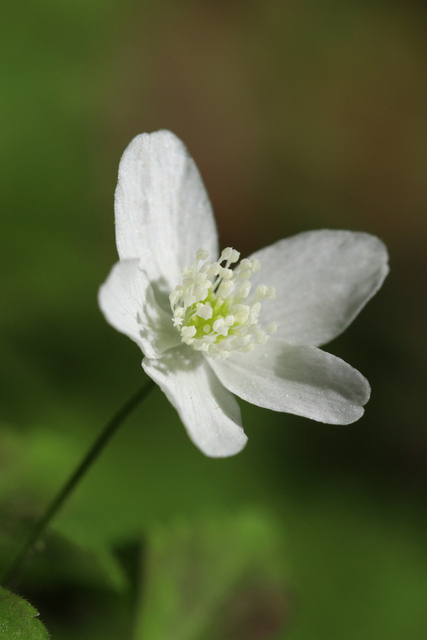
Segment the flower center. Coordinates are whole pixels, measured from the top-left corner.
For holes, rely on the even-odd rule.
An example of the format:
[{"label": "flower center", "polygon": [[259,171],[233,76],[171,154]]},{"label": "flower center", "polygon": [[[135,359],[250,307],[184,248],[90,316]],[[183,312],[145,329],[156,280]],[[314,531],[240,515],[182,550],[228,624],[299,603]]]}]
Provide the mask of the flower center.
[{"label": "flower center", "polygon": [[262,300],[275,298],[275,288],[259,285],[251,296],[251,277],[261,266],[258,260],[243,259],[234,269],[230,269],[230,265],[239,261],[240,253],[229,247],[223,250],[217,262],[208,262],[208,253],[204,248],[198,251],[193,265],[182,272],[182,284],[178,285],[169,296],[173,317],[173,324],[180,331],[182,341],[197,350],[205,352],[214,359],[224,359],[230,356],[232,351],[250,352],[258,344],[265,344],[270,334],[277,330],[274,322],[265,331],[259,326],[258,321]]}]

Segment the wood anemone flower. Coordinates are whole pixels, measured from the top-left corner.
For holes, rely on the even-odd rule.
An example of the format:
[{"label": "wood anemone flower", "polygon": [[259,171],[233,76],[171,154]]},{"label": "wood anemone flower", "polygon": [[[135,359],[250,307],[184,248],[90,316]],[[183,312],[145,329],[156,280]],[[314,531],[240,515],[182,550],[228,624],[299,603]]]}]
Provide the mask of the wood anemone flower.
[{"label": "wood anemone flower", "polygon": [[219,253],[217,232],[211,205],[197,167],[181,141],[170,131],[138,135],[126,149],[121,160],[115,199],[116,240],[119,258],[99,292],[99,305],[107,321],[138,344],[144,355],[142,365],[145,371],[161,388],[177,411],[192,441],[205,454],[212,457],[231,456],[242,450],[247,441],[235,395],[253,404],[281,412],[286,412],[333,424],[349,424],[360,418],[370,394],[369,383],[359,372],[339,358],[318,348],[343,331],[380,287],[388,271],[388,251],[379,239],[366,233],[326,230],[306,232],[277,242],[240,261],[240,253],[229,247]]}]

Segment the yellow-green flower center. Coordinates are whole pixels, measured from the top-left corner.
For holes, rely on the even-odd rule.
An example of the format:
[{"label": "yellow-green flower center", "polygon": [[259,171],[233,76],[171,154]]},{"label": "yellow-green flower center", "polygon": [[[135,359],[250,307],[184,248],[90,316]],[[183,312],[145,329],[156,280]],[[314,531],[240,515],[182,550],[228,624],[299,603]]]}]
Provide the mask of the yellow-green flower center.
[{"label": "yellow-green flower center", "polygon": [[275,298],[275,288],[262,285],[258,286],[254,295],[250,296],[252,275],[260,269],[260,261],[244,259],[234,269],[230,269],[230,265],[239,261],[240,253],[231,248],[225,248],[217,262],[208,262],[208,252],[202,249],[197,252],[194,264],[183,271],[182,281],[169,296],[173,315],[173,324],[180,332],[182,341],[199,351],[203,351],[215,359],[225,359],[235,350],[246,352],[251,351],[256,344],[264,344],[268,338],[268,333],[275,331],[274,323],[265,331],[259,326],[258,321],[262,300]]}]

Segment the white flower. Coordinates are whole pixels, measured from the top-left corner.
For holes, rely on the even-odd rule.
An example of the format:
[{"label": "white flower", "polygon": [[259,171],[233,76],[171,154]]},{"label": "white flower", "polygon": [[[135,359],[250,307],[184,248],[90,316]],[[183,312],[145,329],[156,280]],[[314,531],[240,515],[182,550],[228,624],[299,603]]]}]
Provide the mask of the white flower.
[{"label": "white flower", "polygon": [[233,394],[251,403],[277,411],[292,413],[326,423],[347,424],[360,418],[370,394],[369,384],[361,374],[342,360],[317,348],[342,332],[379,288],[388,272],[386,248],[378,238],[365,233],[325,230],[302,233],[264,248],[231,269],[239,260],[238,252],[230,248],[224,250],[218,260],[217,232],[210,203],[197,168],[182,142],[170,131],[138,135],[126,149],[121,160],[115,200],[116,238],[120,261],[116,263],[99,293],[99,305],[107,321],[138,344],[145,356],[142,365],[146,373],[159,385],[178,412],[193,442],[208,456],[218,457],[236,454],[245,446],[247,438],[242,427],[239,407]]}]

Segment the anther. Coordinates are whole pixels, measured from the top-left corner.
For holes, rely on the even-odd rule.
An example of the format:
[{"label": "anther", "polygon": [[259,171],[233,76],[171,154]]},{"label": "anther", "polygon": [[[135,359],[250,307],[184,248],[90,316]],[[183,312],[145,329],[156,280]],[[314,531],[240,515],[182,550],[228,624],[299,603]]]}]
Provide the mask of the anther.
[{"label": "anther", "polygon": [[[255,293],[251,295],[251,276],[261,268],[258,259],[243,259],[234,270],[229,266],[239,261],[240,253],[229,247],[223,250],[218,262],[208,262],[208,252],[202,249],[197,252],[195,263],[184,270],[182,284],[178,285],[169,297],[173,315],[173,324],[180,333],[183,342],[215,359],[225,359],[234,351],[249,352],[258,344],[264,344],[268,338],[268,334],[275,331],[277,324],[271,323],[267,330],[262,329],[258,323],[261,307],[261,301],[273,298],[275,293],[274,288],[263,285],[258,286]],[[249,304],[241,303],[247,299]]]}]

